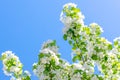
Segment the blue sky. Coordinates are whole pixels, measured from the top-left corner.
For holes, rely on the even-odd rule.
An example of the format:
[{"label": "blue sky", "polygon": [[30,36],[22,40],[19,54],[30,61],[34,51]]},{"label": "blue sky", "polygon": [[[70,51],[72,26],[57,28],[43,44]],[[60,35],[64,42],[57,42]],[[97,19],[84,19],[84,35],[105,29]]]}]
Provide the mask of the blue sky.
[{"label": "blue sky", "polygon": [[[66,3],[71,2],[76,3],[81,10],[82,12],[85,16],[85,24],[88,25],[93,22],[95,22],[102,26],[104,32],[102,35],[112,42],[114,38],[120,36],[120,0],[0,0],[0,54],[5,51],[7,50],[11,50],[19,57],[21,61],[24,65],[24,70],[28,70],[32,73],[31,79],[34,80],[38,80],[38,78],[33,74],[32,69],[32,64],[37,61],[38,57],[37,56],[39,52],[41,46],[43,42],[49,39],[55,39],[60,48],[59,52],[62,54],[62,58],[66,59],[67,60],[71,63],[71,59],[70,52],[71,54],[71,49],[69,45],[66,41],[63,40],[62,35],[63,37],[62,31],[63,25],[60,21],[59,18],[60,12],[61,14],[62,6]],[[2,67],[2,63],[0,60],[0,80],[9,80],[9,77],[8,77],[3,74]]]}]

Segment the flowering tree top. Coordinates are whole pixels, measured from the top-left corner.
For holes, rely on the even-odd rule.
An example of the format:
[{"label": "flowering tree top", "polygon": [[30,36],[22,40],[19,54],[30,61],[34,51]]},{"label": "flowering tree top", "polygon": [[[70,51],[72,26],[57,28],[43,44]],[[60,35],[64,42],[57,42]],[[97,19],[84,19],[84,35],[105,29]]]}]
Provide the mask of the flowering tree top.
[{"label": "flowering tree top", "polygon": [[[117,38],[115,39],[113,44],[103,37],[101,37],[101,33],[103,32],[102,28],[97,24],[96,23],[92,23],[89,25],[85,25],[84,22],[84,16],[81,12],[79,8],[77,8],[77,5],[73,3],[69,3],[64,5],[60,17],[61,22],[64,24],[63,35],[64,40],[68,41],[69,43],[72,47],[72,59],[74,63],[73,64],[69,64],[68,62],[61,58],[60,59],[60,55],[58,51],[59,48],[58,47],[55,40],[49,40],[43,44],[43,45],[38,56],[38,62],[34,63],[33,66],[33,72],[34,72],[36,76],[38,76],[40,80],[120,80],[120,38]],[[2,54],[2,58],[4,69],[3,67],[4,72],[15,77],[11,80],[30,80],[30,75],[29,73],[25,71],[23,74],[22,69],[22,64],[19,60],[19,58],[15,56],[13,53],[8,51]],[[95,70],[94,68],[96,64],[100,72],[99,74],[95,74]]]}]

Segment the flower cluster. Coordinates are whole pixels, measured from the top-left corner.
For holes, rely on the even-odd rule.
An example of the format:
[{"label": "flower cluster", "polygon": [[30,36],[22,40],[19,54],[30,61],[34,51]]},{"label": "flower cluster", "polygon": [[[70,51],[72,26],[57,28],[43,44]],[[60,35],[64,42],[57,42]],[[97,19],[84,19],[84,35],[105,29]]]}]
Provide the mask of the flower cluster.
[{"label": "flower cluster", "polygon": [[38,63],[34,63],[33,66],[33,71],[40,79],[41,80],[66,80],[66,79],[68,80],[69,77],[68,76],[69,64],[61,59],[60,58],[60,54],[58,54],[58,46],[56,45],[56,41],[48,40],[48,41],[44,43],[40,51],[40,54],[37,56],[39,56]]},{"label": "flower cluster", "polygon": [[[64,60],[60,58],[60,54],[57,52],[56,51],[58,50],[58,46],[56,46],[56,42],[51,40],[48,40],[48,41],[44,43],[40,51],[40,54],[38,55],[39,59],[38,57],[38,62],[33,64],[33,70],[34,74],[38,76],[40,79],[41,80],[81,80],[85,79],[87,80],[91,78],[102,78],[97,75],[94,75],[94,63],[89,61],[86,61],[84,65],[80,64],[82,63],[76,63],[72,64],[72,65],[67,62]],[[54,46],[57,50],[54,49],[53,51],[52,49]],[[90,67],[87,65],[91,65]],[[45,46],[48,45],[50,46]]]},{"label": "flower cluster", "polygon": [[12,53],[12,51],[7,51],[3,53],[2,52],[2,56],[1,59],[3,63],[3,70],[5,74],[5,75],[10,76],[11,76],[11,80],[30,80],[30,73],[28,71],[24,71],[23,73],[22,67],[23,69],[23,64],[22,64],[17,56]]},{"label": "flower cluster", "polygon": [[[69,29],[71,29],[75,31],[78,31],[79,27],[82,25],[84,25],[83,18],[84,20],[84,17],[80,11],[80,9],[75,7],[78,6],[73,3],[68,3],[70,4],[66,4],[63,6],[63,10],[60,16],[60,19],[64,24],[66,26],[63,30],[63,32],[64,34],[73,32],[74,31],[69,31]],[[73,26],[79,24],[81,24],[77,26],[78,27]],[[71,35],[73,34],[69,35],[69,36],[73,36]],[[74,22],[75,22],[75,23],[74,24]]]},{"label": "flower cluster", "polygon": [[[81,69],[85,69],[83,71],[86,73],[82,74],[76,74],[75,76],[79,77],[79,80],[81,79],[92,80],[119,80],[120,78],[119,76],[120,72],[120,52],[120,38],[116,38],[114,41],[114,45],[106,39],[105,38],[100,36],[103,31],[101,27],[97,24],[96,23],[92,23],[88,26],[83,24],[84,20],[83,22],[84,17],[81,12],[77,7],[78,6],[72,3],[67,3],[63,8],[63,10],[61,14],[60,19],[64,25],[65,26],[63,30],[64,37],[63,35],[64,40],[68,40],[69,43],[72,47],[73,53],[72,51],[73,58],[73,62],[78,62],[77,64],[81,65]],[[101,73],[99,75],[95,75],[94,72],[94,67],[96,63]],[[80,77],[84,75],[85,75],[84,78]],[[76,71],[75,69],[74,71]]]}]

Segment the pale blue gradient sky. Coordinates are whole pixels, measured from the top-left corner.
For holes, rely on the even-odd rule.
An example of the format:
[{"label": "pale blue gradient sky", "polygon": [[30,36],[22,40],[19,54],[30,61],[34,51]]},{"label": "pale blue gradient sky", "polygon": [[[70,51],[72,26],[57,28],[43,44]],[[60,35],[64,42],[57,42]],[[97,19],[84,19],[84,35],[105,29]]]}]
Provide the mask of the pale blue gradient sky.
[{"label": "pale blue gradient sky", "polygon": [[[63,37],[62,31],[63,25],[59,20],[59,16],[61,12],[62,8],[62,6],[66,3],[71,2],[76,3],[81,10],[82,12],[85,16],[85,24],[88,25],[92,22],[95,22],[102,26],[104,33],[103,32],[102,36],[106,37],[108,40],[113,41],[113,39],[119,36],[120,36],[120,0],[0,0],[0,53],[1,53],[7,50],[12,50],[19,57],[21,61],[24,65],[24,70],[28,70],[31,72],[32,76],[32,80],[38,80],[38,78],[33,74],[32,69],[32,64],[37,61],[38,57],[37,56],[39,52],[41,46],[43,42],[49,39],[55,39],[60,48],[59,52],[62,54],[62,57],[71,63],[71,59],[70,52],[71,54],[71,49],[69,45],[66,41],[63,40],[62,35]],[[0,80],[9,80],[9,77],[8,77],[3,74],[1,60],[0,63]]]}]

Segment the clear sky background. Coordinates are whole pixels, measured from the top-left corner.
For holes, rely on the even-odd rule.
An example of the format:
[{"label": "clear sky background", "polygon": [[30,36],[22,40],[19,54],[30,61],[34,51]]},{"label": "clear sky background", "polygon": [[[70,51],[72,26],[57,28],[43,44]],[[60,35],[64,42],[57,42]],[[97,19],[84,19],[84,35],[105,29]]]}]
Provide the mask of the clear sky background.
[{"label": "clear sky background", "polygon": [[[33,80],[40,80],[33,74],[32,69],[32,63],[37,62],[38,58],[37,56],[43,42],[49,39],[55,39],[60,48],[59,52],[62,54],[62,57],[71,63],[71,58],[70,53],[71,55],[71,49],[68,43],[69,42],[64,41],[62,35],[63,37],[62,31],[63,25],[60,21],[59,18],[60,12],[61,14],[62,6],[66,3],[71,2],[76,3],[81,10],[84,15],[85,15],[85,24],[88,25],[93,22],[95,22],[102,26],[104,32],[102,35],[112,42],[114,38],[120,36],[120,0],[0,0],[0,54],[5,51],[7,50],[11,50],[19,57],[21,61],[24,65],[24,70],[29,70],[32,75],[31,78]],[[9,77],[8,77],[3,74],[2,67],[2,63],[0,60],[0,80],[9,80]]]}]

